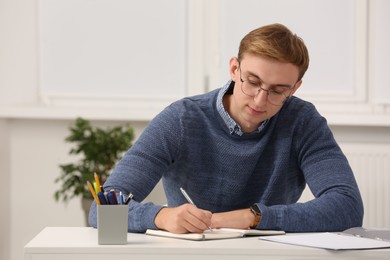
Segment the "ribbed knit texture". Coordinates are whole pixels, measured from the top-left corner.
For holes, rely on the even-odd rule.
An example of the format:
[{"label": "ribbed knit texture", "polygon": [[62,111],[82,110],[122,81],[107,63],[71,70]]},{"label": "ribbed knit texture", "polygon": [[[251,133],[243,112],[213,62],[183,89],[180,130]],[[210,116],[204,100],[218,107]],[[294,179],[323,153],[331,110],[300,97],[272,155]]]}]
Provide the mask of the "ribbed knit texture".
[{"label": "ribbed knit texture", "polygon": [[[156,229],[154,218],[162,206],[145,203],[140,203],[152,190],[162,177],[169,208],[177,206],[187,202],[178,188],[183,187],[199,208],[220,212],[246,208],[257,202],[262,212],[262,220],[257,228],[283,230],[293,232],[320,231],[339,231],[355,226],[361,226],[363,217],[363,205],[357,185],[348,162],[334,139],[325,119],[319,114],[313,105],[295,97],[289,99],[277,115],[270,119],[266,126],[258,133],[239,136],[231,133],[216,109],[218,89],[205,94],[182,99],[170,105],[152,120],[135,143],[119,163],[105,184],[106,189],[114,188],[125,193],[133,192],[135,199],[129,206],[129,232],[144,232],[147,228]],[[307,183],[316,198],[306,203],[296,203]],[[96,205],[93,204],[90,211],[90,224],[96,228]]]}]

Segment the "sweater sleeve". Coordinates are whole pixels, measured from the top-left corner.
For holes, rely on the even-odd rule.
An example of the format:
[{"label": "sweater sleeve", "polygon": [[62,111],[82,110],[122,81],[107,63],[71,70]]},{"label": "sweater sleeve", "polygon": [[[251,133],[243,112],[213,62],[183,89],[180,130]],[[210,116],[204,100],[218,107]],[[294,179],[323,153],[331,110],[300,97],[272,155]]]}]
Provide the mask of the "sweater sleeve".
[{"label": "sweater sleeve", "polygon": [[294,135],[296,140],[295,145],[297,162],[311,191],[315,198],[305,203],[298,203],[287,205],[275,205],[269,206],[258,204],[263,216],[258,228],[263,229],[281,229],[289,232],[340,231],[348,228],[362,225],[363,215],[363,205],[360,193],[352,171],[346,158],[337,144],[330,129],[329,128],[326,121],[316,110],[312,105],[311,109],[299,115],[301,122],[295,130]]},{"label": "sweater sleeve", "polygon": [[[181,138],[181,132],[180,121],[178,117],[178,112],[172,104],[164,110],[150,122],[133,146],[129,149],[118,163],[112,173],[104,184],[104,189],[107,190],[115,189],[117,191],[121,191],[125,194],[133,193],[135,199],[129,204],[128,227],[128,231],[133,232],[143,232],[147,229],[156,229],[154,222],[155,217],[162,207],[151,203],[141,203],[150,193],[162,177],[163,173],[166,172],[176,157]],[[90,210],[89,217],[90,226],[97,227],[97,210],[96,203],[93,203]]]}]

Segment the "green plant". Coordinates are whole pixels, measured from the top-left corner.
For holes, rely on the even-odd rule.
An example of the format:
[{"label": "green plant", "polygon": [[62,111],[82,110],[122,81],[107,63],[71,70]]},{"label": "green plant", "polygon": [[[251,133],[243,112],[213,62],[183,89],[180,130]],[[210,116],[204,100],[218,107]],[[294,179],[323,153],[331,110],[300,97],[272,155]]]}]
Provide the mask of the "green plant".
[{"label": "green plant", "polygon": [[81,156],[81,159],[75,163],[59,165],[62,171],[60,176],[54,180],[56,183],[61,182],[61,187],[55,192],[54,196],[56,201],[61,200],[65,202],[69,201],[72,197],[80,196],[85,199],[93,199],[86,184],[87,180],[93,181],[94,172],[96,172],[102,184],[103,184],[111,172],[116,163],[121,157],[125,151],[131,147],[134,136],[134,129],[127,125],[103,129],[91,126],[89,121],[81,118],[77,118],[73,125],[69,127],[70,135],[66,137],[65,141],[76,144],[69,150],[69,154]]}]

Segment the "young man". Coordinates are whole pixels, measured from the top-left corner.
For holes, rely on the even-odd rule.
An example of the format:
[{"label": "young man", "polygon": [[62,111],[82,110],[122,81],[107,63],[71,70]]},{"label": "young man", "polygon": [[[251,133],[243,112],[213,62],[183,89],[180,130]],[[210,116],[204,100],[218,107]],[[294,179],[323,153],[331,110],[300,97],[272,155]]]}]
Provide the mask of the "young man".
[{"label": "young man", "polygon": [[[252,31],[242,39],[238,56],[230,59],[230,71],[231,79],[224,87],[205,94],[183,99],[173,103],[153,119],[132,147],[124,156],[104,185],[108,190],[113,188],[126,194],[133,193],[136,199],[129,204],[129,232],[142,232],[148,229],[162,229],[178,233],[201,232],[211,227],[250,228],[283,230],[293,232],[324,231],[337,231],[361,225],[363,217],[363,205],[357,185],[348,162],[334,139],[325,119],[320,115],[312,104],[292,96],[300,86],[309,63],[308,52],[302,40],[281,24],[272,24]],[[161,178],[168,203],[167,207],[141,202],[152,190]],[[307,183],[316,199],[305,203],[296,203]],[[96,203],[90,209],[90,224],[96,228]],[[185,189],[196,205],[189,204],[181,192],[181,186]]]}]

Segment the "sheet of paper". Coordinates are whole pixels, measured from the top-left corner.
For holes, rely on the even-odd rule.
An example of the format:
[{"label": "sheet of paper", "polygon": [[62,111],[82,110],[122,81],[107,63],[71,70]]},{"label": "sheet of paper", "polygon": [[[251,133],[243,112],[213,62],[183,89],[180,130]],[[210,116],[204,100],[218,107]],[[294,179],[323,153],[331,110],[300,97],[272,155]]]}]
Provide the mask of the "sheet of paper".
[{"label": "sheet of paper", "polygon": [[295,234],[283,236],[261,237],[258,239],[288,244],[328,249],[338,250],[353,249],[365,249],[386,248],[390,248],[390,242],[383,241],[372,239],[357,237],[346,235],[342,235],[335,233],[314,233],[310,234]]}]

